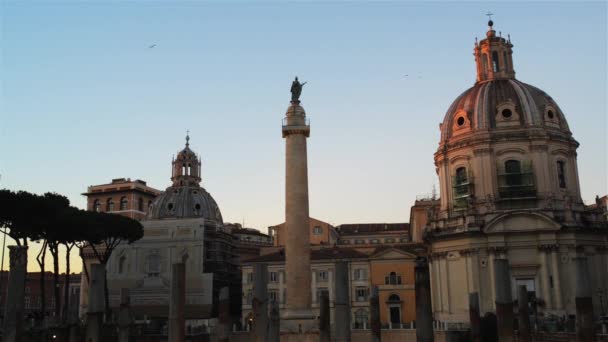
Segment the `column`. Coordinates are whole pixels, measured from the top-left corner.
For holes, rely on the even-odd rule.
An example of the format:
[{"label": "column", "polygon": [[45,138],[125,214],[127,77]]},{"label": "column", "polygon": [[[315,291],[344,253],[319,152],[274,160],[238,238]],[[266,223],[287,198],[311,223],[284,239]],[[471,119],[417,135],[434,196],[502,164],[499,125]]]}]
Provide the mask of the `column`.
[{"label": "column", "polygon": [[513,303],[511,291],[511,278],[508,259],[494,259],[495,281],[496,305],[497,325],[499,338],[499,342],[512,342],[513,336]]},{"label": "column", "polygon": [[231,329],[232,324],[230,314],[230,303],[229,288],[225,286],[220,289],[219,296],[219,308],[218,316],[219,322],[216,334],[218,342],[228,342],[229,340]]},{"label": "column", "polygon": [[335,263],[335,267],[334,312],[335,336],[335,342],[346,342],[351,340],[351,320],[350,297],[349,266],[347,262],[343,261],[340,261]]},{"label": "column", "polygon": [[528,308],[528,295],[527,290],[525,285],[520,285],[517,290],[518,290],[518,336],[520,342],[530,342],[531,338],[530,334],[531,332],[529,311]]},{"label": "column", "polygon": [[371,342],[381,342],[381,326],[380,317],[379,296],[378,287],[373,285],[370,298],[370,317],[371,323]]},{"label": "column", "polygon": [[120,294],[121,299],[120,301],[120,305],[118,321],[119,330],[118,337],[118,342],[129,342],[130,328],[131,323],[130,308],[130,296],[128,288],[122,288]]},{"label": "column", "polygon": [[90,274],[88,306],[86,325],[86,342],[102,342],[102,338],[101,333],[103,316],[105,309],[105,298],[104,294],[105,284],[105,269],[103,264],[90,264]]},{"label": "column", "polygon": [[548,269],[547,255],[547,251],[549,247],[545,246],[539,246],[540,260],[540,281],[542,290],[541,294],[542,294],[541,298],[546,302],[546,308],[550,309],[554,309],[553,301],[551,294],[550,283]]},{"label": "column", "polygon": [[495,285],[495,268],[494,270],[495,262],[494,264],[495,257],[493,252],[492,251],[488,251],[488,262],[487,264],[489,268],[490,282],[491,286],[490,284],[491,302],[491,308],[494,309],[496,308],[495,303],[496,297],[496,293],[494,283]]},{"label": "column", "polygon": [[[269,278],[268,277],[268,268],[266,263],[256,263],[254,266],[254,272],[253,276],[254,280],[254,294],[253,303],[254,319],[253,323],[254,341],[259,342],[267,342],[268,320],[268,306],[267,295],[268,291],[267,286]],[[288,287],[288,297],[291,289]]]},{"label": "column", "polygon": [[419,258],[416,260],[415,271],[415,280],[416,330],[417,342],[431,342],[434,340],[434,336],[432,324],[432,311],[430,287],[430,280],[428,263],[426,258]]},{"label": "column", "polygon": [[[330,317],[329,298],[328,293],[324,292],[320,298],[320,312],[319,329],[320,337],[319,342],[330,342]],[[340,324],[338,321],[336,324]]]},{"label": "column", "polygon": [[554,294],[555,304],[554,306],[556,310],[563,310],[563,304],[561,288],[561,284],[559,268],[559,246],[556,245],[552,250],[551,257],[552,268],[553,276]]},{"label": "column", "polygon": [[576,342],[582,342],[593,341],[594,337],[593,330],[593,316],[592,293],[590,281],[591,281],[586,257],[575,257],[576,281],[576,295],[575,299],[576,307]]},{"label": "column", "polygon": [[185,339],[185,318],[184,314],[185,306],[185,263],[173,263],[171,266],[171,278],[169,312],[169,317],[168,321],[169,325],[168,333],[169,341],[174,342],[183,342]]},{"label": "column", "polygon": [[479,295],[476,291],[472,293],[469,293],[469,312],[471,331],[471,342],[481,342],[481,320],[480,316]]},{"label": "column", "polygon": [[24,285],[26,281],[27,253],[28,246],[8,246],[9,252],[10,263],[6,302],[4,317],[4,324],[2,341],[13,342],[18,342],[22,340],[24,304]]},{"label": "column", "polygon": [[280,321],[279,306],[277,301],[272,301],[270,304],[269,322],[268,335],[268,342],[280,342]]}]

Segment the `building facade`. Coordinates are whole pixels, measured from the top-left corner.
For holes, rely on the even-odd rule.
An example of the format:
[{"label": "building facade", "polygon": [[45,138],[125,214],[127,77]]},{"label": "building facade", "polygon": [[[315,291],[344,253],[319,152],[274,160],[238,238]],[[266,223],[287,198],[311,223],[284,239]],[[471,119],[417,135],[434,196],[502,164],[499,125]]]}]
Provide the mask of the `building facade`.
[{"label": "building facade", "polygon": [[564,113],[553,99],[543,91],[516,79],[511,39],[497,35],[491,20],[485,39],[475,43],[474,53],[477,69],[477,82],[457,98],[449,108],[440,127],[441,137],[434,159],[440,182],[439,204],[427,208],[428,218],[424,236],[430,245],[430,262],[434,319],[450,322],[469,322],[469,293],[479,293],[481,314],[495,311],[494,259],[508,259],[512,291],[525,284],[534,304],[534,314],[539,319],[574,314],[576,284],[575,259],[586,257],[590,277],[595,315],[601,314],[601,294],[608,288],[608,239],[606,221],[598,211],[586,209],[581,198],[577,162],[578,142],[573,138]]}]

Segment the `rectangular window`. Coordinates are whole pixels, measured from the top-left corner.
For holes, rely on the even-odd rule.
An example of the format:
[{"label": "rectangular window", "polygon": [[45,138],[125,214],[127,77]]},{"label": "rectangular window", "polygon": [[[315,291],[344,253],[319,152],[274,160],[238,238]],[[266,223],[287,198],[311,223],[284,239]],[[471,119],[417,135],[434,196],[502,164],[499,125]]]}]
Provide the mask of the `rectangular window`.
[{"label": "rectangular window", "polygon": [[355,240],[355,244],[365,244],[365,240]]},{"label": "rectangular window", "polygon": [[277,272],[270,272],[270,282],[271,282],[275,283],[278,282],[278,276]]},{"label": "rectangular window", "polygon": [[269,302],[279,302],[279,294],[278,290],[270,290],[268,293],[268,298]]},{"label": "rectangular window", "polygon": [[366,280],[367,278],[367,270],[365,269],[359,268],[354,270],[354,280]]},{"label": "rectangular window", "polygon": [[328,272],[326,271],[320,271],[318,272],[317,273],[317,281],[321,281],[321,282],[329,280],[328,279]]},{"label": "rectangular window", "polygon": [[369,289],[366,287],[357,287],[355,292],[355,297],[357,302],[362,302],[367,301],[369,292]]},{"label": "rectangular window", "polygon": [[561,161],[557,161],[557,169],[559,185],[560,188],[566,188],[565,171],[565,162]]},{"label": "rectangular window", "polygon": [[323,231],[322,227],[318,226],[315,226],[313,229],[313,234],[316,235],[321,235]]}]

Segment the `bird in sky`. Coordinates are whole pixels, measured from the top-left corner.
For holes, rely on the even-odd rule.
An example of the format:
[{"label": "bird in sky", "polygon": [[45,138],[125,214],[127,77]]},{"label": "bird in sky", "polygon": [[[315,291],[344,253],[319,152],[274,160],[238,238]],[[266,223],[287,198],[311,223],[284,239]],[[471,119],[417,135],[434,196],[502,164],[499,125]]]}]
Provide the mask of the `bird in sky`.
[{"label": "bird in sky", "polygon": [[151,48],[149,49],[156,47],[156,44],[153,44],[151,45],[147,48]]}]

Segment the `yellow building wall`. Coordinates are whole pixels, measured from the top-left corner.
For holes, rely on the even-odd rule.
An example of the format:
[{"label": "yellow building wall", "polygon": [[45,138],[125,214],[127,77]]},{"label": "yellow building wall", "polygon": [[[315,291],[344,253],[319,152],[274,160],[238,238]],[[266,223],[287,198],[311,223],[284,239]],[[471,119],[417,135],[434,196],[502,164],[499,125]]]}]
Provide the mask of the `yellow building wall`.
[{"label": "yellow building wall", "polygon": [[[326,244],[330,244],[330,231],[332,227],[331,225],[325,222],[313,218],[309,218],[309,231],[310,243],[314,245]],[[280,224],[271,228],[276,228],[276,231],[273,243],[274,243],[274,246],[285,246],[286,240],[286,234],[285,223]],[[318,235],[314,235],[314,227],[318,226],[322,228],[322,233]]]},{"label": "yellow building wall", "polygon": [[[399,296],[401,300],[401,323],[408,323],[416,319],[415,306],[415,292],[414,287],[415,283],[414,272],[414,260],[406,259],[399,259],[395,260],[386,260],[372,261],[370,273],[372,286],[378,286],[379,290],[380,314],[381,324],[388,324],[390,320],[389,313],[389,308],[387,301],[390,295],[395,294]],[[402,281],[401,285],[385,285],[385,278],[391,272],[395,272],[400,275]]]}]

